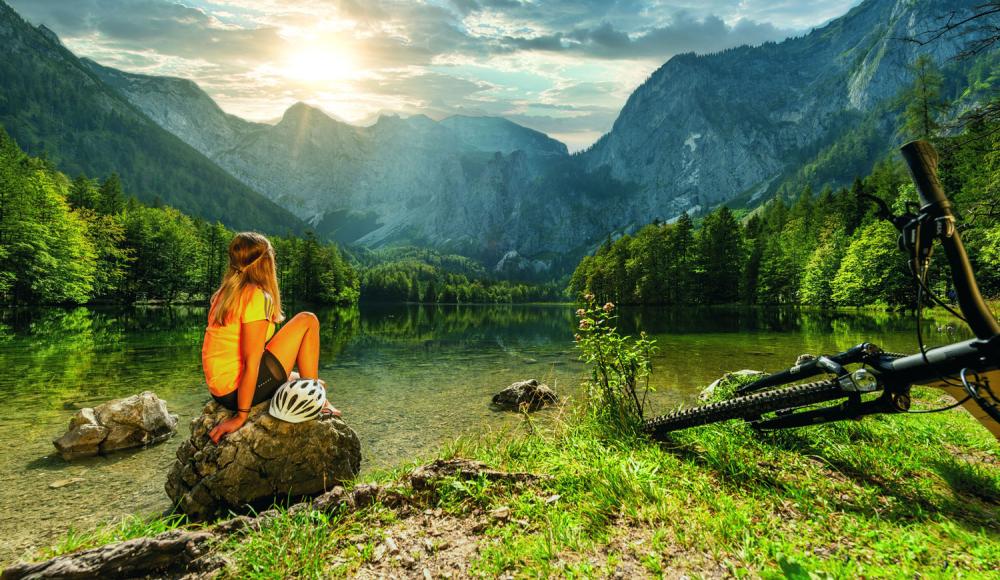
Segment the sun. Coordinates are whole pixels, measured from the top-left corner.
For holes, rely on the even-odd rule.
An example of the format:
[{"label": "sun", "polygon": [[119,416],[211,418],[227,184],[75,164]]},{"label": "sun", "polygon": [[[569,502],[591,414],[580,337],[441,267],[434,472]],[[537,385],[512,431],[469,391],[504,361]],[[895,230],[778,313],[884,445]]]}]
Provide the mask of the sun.
[{"label": "sun", "polygon": [[311,83],[322,83],[326,82],[348,80],[356,77],[358,73],[356,62],[353,54],[345,47],[328,44],[317,44],[292,49],[288,54],[282,68],[283,75],[290,79]]}]

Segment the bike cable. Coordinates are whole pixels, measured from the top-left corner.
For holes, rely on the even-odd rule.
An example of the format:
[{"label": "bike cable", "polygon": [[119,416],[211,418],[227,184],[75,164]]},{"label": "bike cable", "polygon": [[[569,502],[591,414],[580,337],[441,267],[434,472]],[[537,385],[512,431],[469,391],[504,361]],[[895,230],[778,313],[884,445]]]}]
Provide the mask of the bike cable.
[{"label": "bike cable", "polygon": [[[951,307],[938,297],[936,293],[931,290],[926,279],[929,272],[929,268],[931,259],[930,254],[927,259],[927,264],[922,276],[918,274],[914,276],[915,280],[919,286],[932,301],[943,308],[952,315],[967,324],[967,320],[962,314]],[[918,220],[915,230],[915,235],[914,264],[918,263],[921,250],[921,246],[922,240],[921,236],[922,222]]]},{"label": "bike cable", "polygon": [[[931,259],[930,255],[925,261],[921,260],[921,232],[922,224],[918,221],[916,227],[914,239],[914,252],[910,270],[917,282],[917,293],[915,309],[916,325],[916,332],[920,353],[926,365],[931,366],[930,360],[927,356],[927,349],[923,339],[922,326],[922,313],[924,301],[924,289],[928,290],[929,295],[933,296],[927,285],[927,277],[929,273]],[[960,387],[960,384],[945,376],[938,374],[938,378],[945,384],[955,387]]]},{"label": "bike cable", "polygon": [[[969,369],[964,367],[960,374],[964,389],[970,397],[974,399],[981,409],[996,421],[1000,422],[1000,398],[990,389],[988,381],[983,383],[977,371],[973,370],[970,372],[975,376],[975,380],[971,385],[968,379]],[[984,390],[992,401],[989,401],[979,393]]]}]

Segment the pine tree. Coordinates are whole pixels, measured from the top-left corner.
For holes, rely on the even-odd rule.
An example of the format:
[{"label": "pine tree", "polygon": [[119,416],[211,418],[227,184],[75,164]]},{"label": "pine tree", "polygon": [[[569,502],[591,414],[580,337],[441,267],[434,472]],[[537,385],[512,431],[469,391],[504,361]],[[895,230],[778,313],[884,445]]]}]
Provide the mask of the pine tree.
[{"label": "pine tree", "polygon": [[938,117],[949,109],[948,102],[942,98],[941,92],[944,79],[928,54],[922,54],[907,68],[913,77],[913,84],[900,95],[899,100],[905,107],[903,114],[903,122],[900,133],[912,139],[930,139],[936,135],[940,127]]},{"label": "pine tree", "polygon": [[121,212],[125,207],[125,198],[120,179],[117,173],[112,173],[101,185],[99,190],[97,204],[97,209],[100,213],[107,214],[116,214]]},{"label": "pine tree", "polygon": [[98,205],[98,191],[93,181],[81,174],[73,180],[67,199],[71,207],[75,209],[85,209],[96,210]]},{"label": "pine tree", "polygon": [[738,282],[742,277],[742,230],[729,208],[722,206],[705,218],[703,225],[696,238],[697,252],[697,273],[702,302],[709,304],[722,304],[736,302],[739,298],[739,287]]}]

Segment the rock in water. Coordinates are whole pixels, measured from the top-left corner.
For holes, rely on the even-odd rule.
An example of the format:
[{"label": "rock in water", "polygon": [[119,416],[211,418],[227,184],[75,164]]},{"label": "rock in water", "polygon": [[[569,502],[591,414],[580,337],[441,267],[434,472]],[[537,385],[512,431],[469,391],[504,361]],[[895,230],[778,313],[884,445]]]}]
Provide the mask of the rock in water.
[{"label": "rock in water", "polygon": [[554,391],[544,384],[539,384],[537,380],[533,379],[514,383],[492,397],[492,404],[508,410],[519,410],[523,407],[530,411],[538,410],[546,405],[556,403],[558,399]]},{"label": "rock in water", "polygon": [[716,391],[720,385],[736,377],[761,377],[766,374],[762,371],[747,369],[737,371],[728,373],[716,380],[700,392],[699,396],[699,400],[703,401],[707,401],[714,397]]},{"label": "rock in water", "polygon": [[140,394],[105,403],[95,408],[84,408],[77,412],[70,421],[68,432],[53,442],[60,455],[67,460],[110,453],[125,449],[152,445],[166,440],[176,432],[177,416],[169,413],[165,402],[149,390]]},{"label": "rock in water", "polygon": [[170,470],[165,487],[167,494],[179,509],[194,519],[206,519],[248,506],[261,507],[275,500],[294,498],[321,493],[355,477],[361,468],[361,445],[356,433],[339,418],[330,417],[294,424],[275,419],[266,412],[269,402],[262,403],[252,408],[247,423],[236,432],[228,435],[216,446],[207,436],[214,426],[232,416],[231,412],[211,401],[201,415],[191,421],[191,437],[177,450],[177,460]]}]

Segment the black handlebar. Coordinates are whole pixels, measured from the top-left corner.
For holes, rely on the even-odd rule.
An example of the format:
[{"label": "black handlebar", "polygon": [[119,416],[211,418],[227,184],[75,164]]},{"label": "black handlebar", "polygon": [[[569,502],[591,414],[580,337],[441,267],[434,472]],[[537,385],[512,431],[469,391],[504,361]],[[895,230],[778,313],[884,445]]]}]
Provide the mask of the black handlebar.
[{"label": "black handlebar", "polygon": [[988,339],[1000,333],[1000,327],[982,298],[970,263],[955,224],[955,219],[951,209],[952,205],[944,193],[937,175],[938,156],[933,146],[925,141],[914,141],[903,146],[900,151],[907,164],[921,202],[921,213],[925,213],[934,221],[935,235],[941,242],[950,265],[959,306],[973,332],[981,339]]},{"label": "black handlebar", "polygon": [[909,168],[912,179],[916,187],[921,203],[922,209],[928,211],[937,217],[950,213],[951,204],[944,193],[937,175],[938,154],[929,142],[920,140],[908,143],[901,147],[900,151]]},{"label": "black handlebar", "polygon": [[879,358],[881,351],[876,345],[867,342],[858,345],[846,351],[826,357],[814,358],[783,371],[769,375],[736,389],[736,394],[743,395],[770,387],[789,383],[825,373],[832,372],[823,362],[832,362],[838,365],[844,365],[862,363],[870,364]]}]

